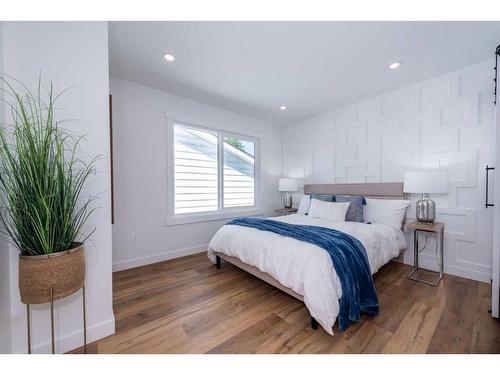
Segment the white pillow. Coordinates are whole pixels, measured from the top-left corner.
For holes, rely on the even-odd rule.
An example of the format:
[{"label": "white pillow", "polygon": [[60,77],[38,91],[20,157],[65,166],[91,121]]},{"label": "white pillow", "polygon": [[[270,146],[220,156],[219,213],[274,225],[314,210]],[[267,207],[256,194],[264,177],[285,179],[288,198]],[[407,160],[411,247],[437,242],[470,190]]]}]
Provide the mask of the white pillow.
[{"label": "white pillow", "polygon": [[366,205],[363,206],[363,213],[365,222],[382,223],[389,225],[398,229],[401,229],[407,208],[411,205],[409,200],[374,199],[366,198]]},{"label": "white pillow", "polygon": [[334,202],[328,202],[315,199],[311,199],[309,211],[309,215],[310,217],[323,219],[335,222],[345,222],[346,213],[349,207],[350,202],[344,202],[340,203]]},{"label": "white pillow", "polygon": [[310,195],[302,195],[302,196],[298,209],[297,213],[300,214],[308,214],[311,202],[311,200]]}]

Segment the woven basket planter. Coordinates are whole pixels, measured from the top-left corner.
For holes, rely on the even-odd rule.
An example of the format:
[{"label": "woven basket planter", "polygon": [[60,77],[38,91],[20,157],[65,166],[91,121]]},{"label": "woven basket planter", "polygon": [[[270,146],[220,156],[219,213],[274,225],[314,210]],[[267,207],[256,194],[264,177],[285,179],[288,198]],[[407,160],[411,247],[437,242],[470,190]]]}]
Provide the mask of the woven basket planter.
[{"label": "woven basket planter", "polygon": [[39,304],[51,302],[51,287],[52,289],[52,300],[61,299],[74,293],[83,287],[85,278],[85,256],[83,244],[79,243],[74,243],[75,247],[67,251],[44,255],[32,256],[20,256],[19,263],[19,286],[21,301],[25,304]]}]

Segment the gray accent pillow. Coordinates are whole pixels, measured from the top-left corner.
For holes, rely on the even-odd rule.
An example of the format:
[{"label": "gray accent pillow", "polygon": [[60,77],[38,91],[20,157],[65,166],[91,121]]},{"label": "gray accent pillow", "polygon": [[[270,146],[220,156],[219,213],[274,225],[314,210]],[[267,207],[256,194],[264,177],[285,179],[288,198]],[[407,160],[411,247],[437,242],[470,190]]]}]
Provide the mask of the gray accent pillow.
[{"label": "gray accent pillow", "polygon": [[364,222],[363,209],[364,197],[359,196],[335,195],[335,202],[349,202],[350,204],[346,214],[346,221],[357,222]]},{"label": "gray accent pillow", "polygon": [[328,202],[332,202],[336,201],[333,199],[335,198],[334,195],[322,194],[311,194],[311,199],[315,199]]}]

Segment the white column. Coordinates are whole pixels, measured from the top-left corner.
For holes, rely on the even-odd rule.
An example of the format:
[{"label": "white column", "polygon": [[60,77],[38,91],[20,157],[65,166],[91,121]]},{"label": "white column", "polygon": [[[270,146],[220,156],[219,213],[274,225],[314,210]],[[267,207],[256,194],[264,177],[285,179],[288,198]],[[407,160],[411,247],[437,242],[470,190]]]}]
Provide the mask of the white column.
[{"label": "white column", "polygon": [[[9,280],[10,276],[9,269],[9,244],[6,238],[0,234],[0,334],[0,353],[9,353],[11,350],[10,307],[10,285]],[[1,53],[3,50],[3,35],[2,22],[0,22],[0,74],[3,74],[3,54]],[[5,110],[3,102],[0,102],[0,124],[5,122]],[[0,90],[0,99],[3,99],[3,92]]]},{"label": "white column", "polygon": [[[97,204],[99,208],[91,218],[89,226],[97,228],[91,239],[86,244],[87,325],[89,342],[114,333],[114,318],[112,308],[112,250],[110,208],[109,119],[108,97],[109,89],[107,22],[4,22],[3,27],[3,44],[0,54],[3,58],[3,71],[32,89],[36,88],[40,72],[43,82],[53,81],[55,92],[70,88],[61,98],[56,115],[57,119],[79,119],[65,124],[73,134],[88,135],[81,148],[82,155],[87,157],[102,155],[95,173],[83,194],[101,194]],[[81,291],[74,295],[55,302],[56,352],[66,352],[83,344]],[[9,263],[7,280],[9,287],[10,313],[8,317],[11,331],[10,351],[15,352],[27,352],[26,325],[26,307],[20,302],[17,279],[18,271],[18,258],[16,250],[0,251],[1,258],[9,254],[9,262],[0,261],[0,268]],[[50,353],[50,325],[48,305],[33,306],[32,319],[32,348],[35,353]],[[0,298],[4,298],[5,289],[2,269],[0,287],[2,291]],[[3,327],[5,320],[4,312],[0,310],[0,319]]]}]

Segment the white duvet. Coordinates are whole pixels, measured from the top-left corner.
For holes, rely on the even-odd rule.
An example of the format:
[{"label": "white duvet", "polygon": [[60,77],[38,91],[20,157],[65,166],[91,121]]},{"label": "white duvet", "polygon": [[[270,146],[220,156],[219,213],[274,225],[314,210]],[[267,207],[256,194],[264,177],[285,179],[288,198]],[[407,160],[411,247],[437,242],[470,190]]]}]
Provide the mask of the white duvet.
[{"label": "white duvet", "polygon": [[[314,245],[270,232],[262,231],[252,228],[233,225],[226,225],[217,232],[209,243],[208,250],[209,259],[215,263],[214,251],[238,258],[245,263],[254,266],[273,277],[282,284],[304,297],[304,301],[310,313],[328,333],[333,334],[332,328],[339,312],[339,300],[343,294],[340,281],[333,267],[329,254],[323,249]],[[358,239],[366,249],[372,274],[407,247],[405,235],[402,231],[385,224],[368,224],[353,222],[332,222],[321,219],[311,218],[305,215],[297,214],[271,219],[294,224],[313,225],[336,229],[346,233]]]}]

